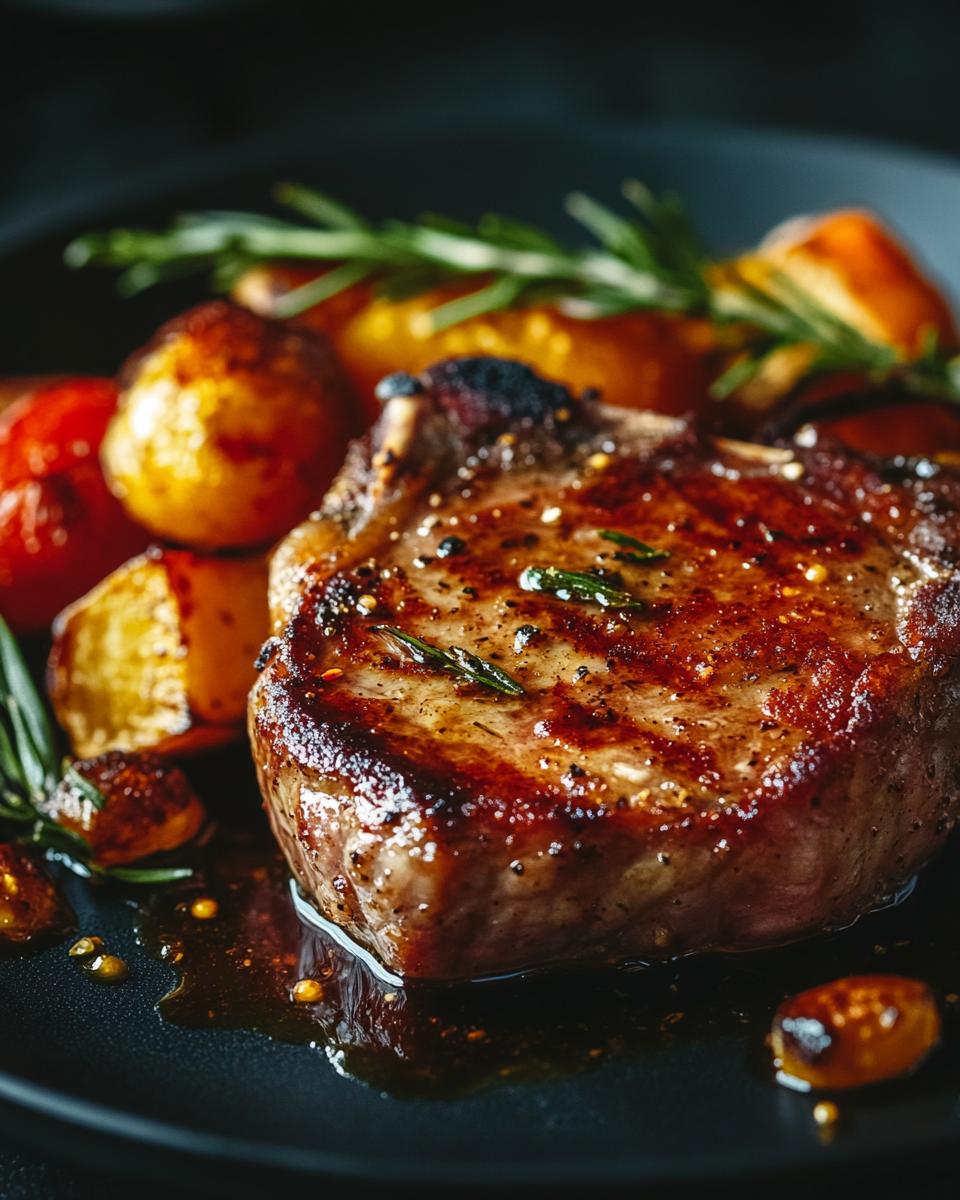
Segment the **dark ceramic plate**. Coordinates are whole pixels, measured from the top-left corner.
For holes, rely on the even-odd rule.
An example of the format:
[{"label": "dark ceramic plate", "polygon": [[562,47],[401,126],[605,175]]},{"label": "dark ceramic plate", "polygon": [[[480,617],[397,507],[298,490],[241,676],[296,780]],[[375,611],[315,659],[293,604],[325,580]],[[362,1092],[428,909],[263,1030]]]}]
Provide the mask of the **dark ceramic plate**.
[{"label": "dark ceramic plate", "polygon": [[[275,1039],[247,1028],[184,1027],[162,1019],[155,1006],[174,981],[173,970],[137,943],[128,900],[71,886],[82,930],[102,933],[131,963],[133,980],[116,990],[95,986],[56,946],[23,960],[0,962],[0,1097],[5,1127],[53,1152],[196,1180],[234,1194],[301,1176],[367,1185],[385,1181],[486,1188],[514,1183],[559,1190],[590,1183],[683,1187],[722,1177],[804,1178],[811,1171],[950,1160],[960,1136],[960,1047],[949,998],[960,989],[960,891],[956,847],[924,874],[912,898],[844,933],[752,958],[687,964],[647,974],[565,977],[402,1000],[400,1015],[380,1019],[370,1007],[372,981],[355,972],[308,1045],[301,1029]],[[470,218],[489,208],[557,226],[558,199],[573,186],[613,200],[619,180],[630,174],[684,193],[707,236],[720,251],[743,246],[786,215],[840,205],[869,204],[898,226],[940,278],[960,284],[960,168],[919,154],[783,134],[605,123],[559,129],[346,132],[336,143],[258,146],[137,181],[121,194],[89,196],[0,233],[4,309],[0,373],[113,369],[161,320],[200,293],[187,287],[120,303],[103,274],[68,275],[59,262],[66,237],[93,224],[160,220],[181,203],[228,207],[262,204],[272,179],[290,176],[320,185],[373,214],[412,215],[423,206]],[[771,1079],[762,1037],[771,1013],[784,993],[863,969],[922,975],[938,988],[946,1019],[944,1047],[910,1080],[843,1098],[841,1126],[829,1143],[817,1136],[809,1098],[781,1089]],[[235,767],[208,771],[207,790],[222,815],[256,823],[256,801]],[[485,1044],[472,1059],[467,1042]]]}]

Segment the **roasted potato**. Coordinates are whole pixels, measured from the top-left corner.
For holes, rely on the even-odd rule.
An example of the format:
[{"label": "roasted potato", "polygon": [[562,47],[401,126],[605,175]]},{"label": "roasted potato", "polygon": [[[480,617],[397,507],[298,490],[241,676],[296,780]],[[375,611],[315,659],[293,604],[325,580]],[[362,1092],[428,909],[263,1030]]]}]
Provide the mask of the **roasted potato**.
[{"label": "roasted potato", "polygon": [[21,946],[41,936],[66,932],[74,921],[70,910],[53,883],[28,851],[16,844],[4,843],[0,845],[0,945]]},{"label": "roasted potato", "polygon": [[73,769],[98,789],[105,799],[105,805],[98,810],[67,775],[39,806],[50,817],[62,826],[83,837],[91,847],[93,862],[103,866],[128,864],[157,853],[173,849],[197,835],[205,821],[205,810],[182,771],[156,755],[142,753],[132,754],[113,751],[92,759],[74,761]]},{"label": "roasted potato", "polygon": [[[943,346],[957,346],[957,331],[948,303],[892,232],[868,212],[840,211],[818,217],[792,219],[771,232],[755,251],[738,261],[739,270],[762,290],[773,271],[786,276],[821,305],[872,340],[895,348],[908,358],[919,353],[927,337],[934,333]],[[813,354],[803,345],[787,348],[770,356],[761,372],[739,391],[739,399],[749,410],[769,409],[798,382],[808,370]]]},{"label": "roasted potato", "polygon": [[228,302],[216,301],[197,307],[163,326],[149,345],[129,362],[123,373],[120,404],[102,445],[102,460],[110,486],[132,517],[164,539],[197,548],[213,549],[263,546],[283,535],[318,503],[343,458],[348,439],[360,430],[361,419],[344,374],[326,340],[306,330],[263,319]]},{"label": "roasted potato", "polygon": [[784,273],[826,307],[873,340],[893,345],[910,356],[920,352],[925,334],[933,331],[945,345],[956,345],[957,332],[949,306],[934,284],[925,276],[904,245],[872,213],[844,209],[818,218],[799,218],[777,227],[760,243],[756,257]]},{"label": "roasted potato", "polygon": [[[703,357],[716,341],[707,324],[645,313],[595,320],[576,320],[548,306],[495,312],[469,320],[438,333],[430,333],[427,313],[460,293],[454,289],[438,289],[402,301],[376,297],[358,288],[315,306],[296,318],[296,322],[329,335],[357,392],[364,398],[370,420],[378,411],[373,391],[381,378],[394,370],[417,372],[435,361],[454,356],[485,354],[521,360],[547,377],[564,383],[574,391],[599,388],[606,403],[677,413],[699,408],[705,402],[709,378]],[[235,295],[261,312],[271,313],[276,300],[301,281],[286,268],[257,268],[239,281]]]},{"label": "roasted potato", "polygon": [[46,630],[56,613],[116,566],[146,546],[149,535],[132,523],[105,484],[97,457],[103,435],[116,407],[116,387],[109,379],[73,378],[39,385],[7,405],[0,414],[0,611],[14,630],[20,634]]},{"label": "roasted potato", "polygon": [[77,756],[89,759],[110,750],[153,749],[164,752],[190,752],[231,740],[242,731],[247,693],[255,677],[253,662],[267,633],[266,564],[264,557],[216,559],[181,550],[153,550],[125,564],[61,614],[54,623],[54,640],[49,662],[48,683],[51,702]]}]

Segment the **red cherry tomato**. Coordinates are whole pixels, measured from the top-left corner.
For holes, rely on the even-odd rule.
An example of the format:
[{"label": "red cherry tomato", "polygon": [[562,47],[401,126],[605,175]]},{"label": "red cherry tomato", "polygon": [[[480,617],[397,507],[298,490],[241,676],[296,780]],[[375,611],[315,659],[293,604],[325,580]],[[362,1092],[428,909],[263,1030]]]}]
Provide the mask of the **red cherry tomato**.
[{"label": "red cherry tomato", "polygon": [[43,631],[61,609],[148,543],[148,535],[130,521],[104,482],[99,463],[99,446],[116,405],[117,389],[110,379],[72,378],[41,386],[17,399],[0,413],[0,613],[18,634]]}]

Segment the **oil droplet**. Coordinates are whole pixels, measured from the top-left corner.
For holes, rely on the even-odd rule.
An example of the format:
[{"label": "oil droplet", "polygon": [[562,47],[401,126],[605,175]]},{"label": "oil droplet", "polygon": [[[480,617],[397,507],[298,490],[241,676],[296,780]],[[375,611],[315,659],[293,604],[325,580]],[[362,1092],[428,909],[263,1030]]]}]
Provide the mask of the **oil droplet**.
[{"label": "oil droplet", "polygon": [[219,907],[218,902],[211,897],[198,897],[191,902],[190,909],[191,915],[198,920],[209,920],[213,919],[218,915]]},{"label": "oil droplet", "polygon": [[88,957],[99,952],[103,946],[102,939],[95,935],[81,937],[69,947],[68,954],[72,957]]},{"label": "oil droplet", "polygon": [[106,954],[99,954],[88,962],[84,963],[84,970],[100,982],[113,984],[123,982],[129,976],[129,970],[124,960],[114,955]]},{"label": "oil droplet", "polygon": [[292,988],[292,998],[297,1003],[314,1003],[322,999],[324,992],[322,985],[316,979],[305,978],[297,981]]},{"label": "oil droplet", "polygon": [[817,1125],[821,1127],[829,1127],[835,1125],[839,1119],[839,1107],[832,1101],[820,1101],[813,1107],[813,1118]]}]

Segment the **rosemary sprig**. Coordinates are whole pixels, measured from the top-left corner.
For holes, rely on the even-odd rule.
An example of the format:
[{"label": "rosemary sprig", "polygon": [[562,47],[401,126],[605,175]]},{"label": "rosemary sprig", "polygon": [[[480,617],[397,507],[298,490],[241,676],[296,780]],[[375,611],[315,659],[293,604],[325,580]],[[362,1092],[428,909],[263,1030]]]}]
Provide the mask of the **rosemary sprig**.
[{"label": "rosemary sprig", "polygon": [[62,777],[99,811],[107,802],[101,791],[69,762],[61,764],[52,727],[7,622],[0,616],[0,820],[21,829],[18,840],[32,843],[61,857],[82,874],[111,878],[131,883],[159,883],[188,877],[193,873],[187,868],[102,867],[94,862],[90,844],[81,835],[55,822],[41,807],[45,798],[54,790]]},{"label": "rosemary sprig", "polygon": [[416,663],[448,672],[469,682],[481,685],[505,695],[518,696],[525,694],[525,689],[517,681],[496,665],[459,647],[443,650],[397,628],[384,625],[371,627],[394,648],[404,653]]},{"label": "rosemary sprig", "polygon": [[521,574],[518,581],[521,587],[526,591],[550,593],[565,601],[577,601],[597,604],[605,608],[611,608],[624,611],[645,609],[645,602],[624,589],[614,586],[602,577],[589,573],[568,571],[553,567],[528,566]]},{"label": "rosemary sprig", "polygon": [[646,563],[664,559],[669,557],[669,551],[651,546],[623,532],[605,529],[597,530],[598,536],[623,548],[616,556],[620,560],[633,563]]},{"label": "rosemary sprig", "polygon": [[758,262],[718,263],[709,259],[677,196],[658,196],[632,179],[621,190],[635,214],[626,218],[581,192],[566,199],[566,211],[595,238],[595,246],[571,250],[538,229],[504,216],[486,215],[475,226],[430,214],[415,222],[385,221],[377,226],[325,194],[299,185],[279,184],[274,197],[301,219],[293,221],[240,212],[205,212],[180,216],[163,232],[126,227],[84,235],[66,247],[65,262],[74,267],[96,264],[120,269],[119,288],[127,295],[195,271],[210,271],[215,287],[227,291],[242,273],[254,264],[279,260],[325,262],[337,265],[274,302],[276,315],[288,318],[365,280],[392,297],[416,294],[453,280],[468,286],[465,294],[438,305],[426,318],[434,332],[496,310],[548,301],[575,317],[593,318],[649,309],[738,323],[747,330],[744,348],[712,386],[715,397],[722,400],[749,382],[778,349],[801,345],[809,348],[808,374],[834,370],[862,372],[873,382],[895,381],[908,393],[960,402],[960,357],[947,354],[932,337],[918,356],[908,359],[893,348],[867,338],[786,277]]}]

